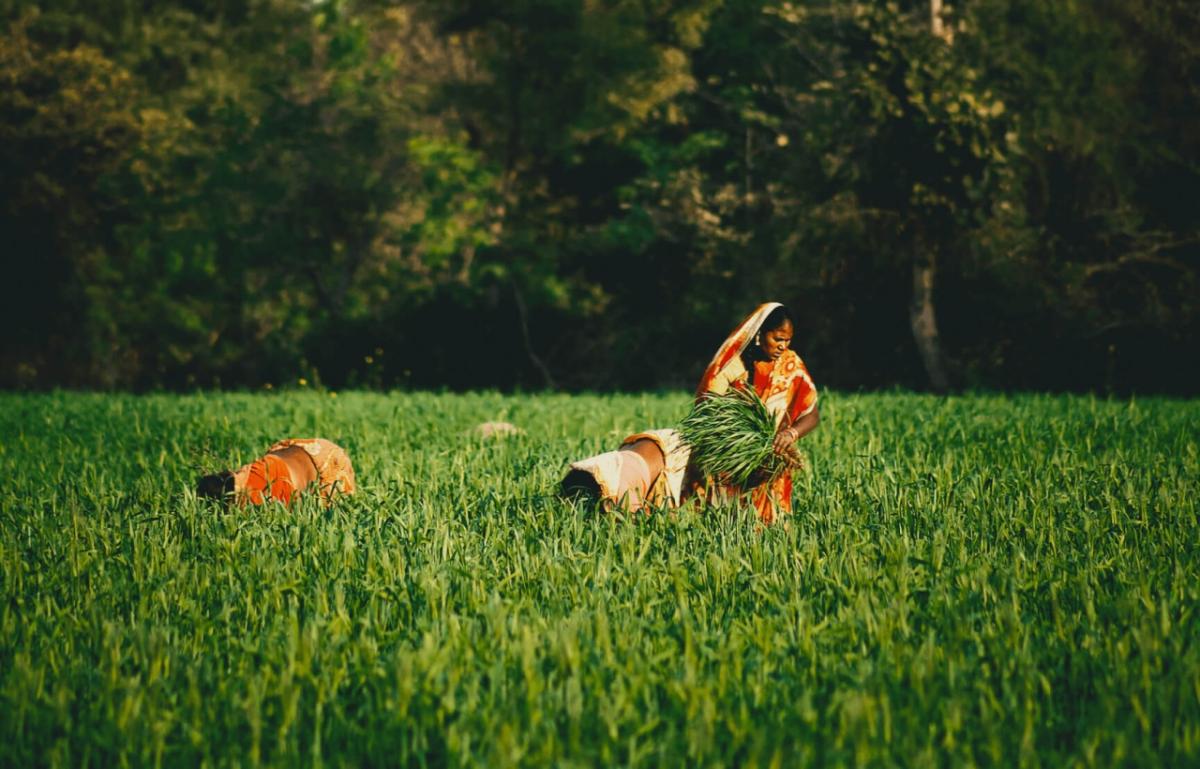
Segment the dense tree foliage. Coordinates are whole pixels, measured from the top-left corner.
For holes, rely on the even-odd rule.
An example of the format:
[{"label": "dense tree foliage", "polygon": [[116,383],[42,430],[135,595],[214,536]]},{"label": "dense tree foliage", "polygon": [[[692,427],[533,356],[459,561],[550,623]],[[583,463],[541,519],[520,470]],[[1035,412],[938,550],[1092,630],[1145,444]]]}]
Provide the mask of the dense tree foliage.
[{"label": "dense tree foliage", "polygon": [[762,298],[785,300],[801,319],[797,345],[821,381],[846,387],[903,385],[1197,392],[1187,364],[1200,345],[1200,10],[1188,0],[1048,4],[1031,0],[969,0],[931,15],[930,1],[858,2],[847,0],[327,0],[172,0],[154,3],[0,0],[0,234],[7,270],[0,383],[10,386],[178,387],[320,381],[333,385],[640,387],[689,385],[725,331]]}]

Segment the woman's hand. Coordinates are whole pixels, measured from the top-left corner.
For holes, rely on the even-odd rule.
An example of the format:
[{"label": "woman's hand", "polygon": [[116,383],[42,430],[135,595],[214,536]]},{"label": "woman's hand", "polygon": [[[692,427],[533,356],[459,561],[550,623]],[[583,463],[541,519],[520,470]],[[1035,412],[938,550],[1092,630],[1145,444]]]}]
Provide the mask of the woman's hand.
[{"label": "woman's hand", "polygon": [[776,434],[773,443],[773,450],[777,454],[786,456],[799,436],[799,432],[793,426],[780,429]]},{"label": "woman's hand", "polygon": [[803,470],[805,467],[805,461],[803,456],[795,444],[792,444],[786,452],[782,455],[787,466],[792,470]]},{"label": "woman's hand", "polygon": [[774,452],[788,460],[794,466],[801,466],[803,461],[795,445],[797,440],[803,437],[816,428],[820,421],[819,410],[814,407],[810,412],[802,416],[788,426],[778,430],[774,438],[773,445]]}]

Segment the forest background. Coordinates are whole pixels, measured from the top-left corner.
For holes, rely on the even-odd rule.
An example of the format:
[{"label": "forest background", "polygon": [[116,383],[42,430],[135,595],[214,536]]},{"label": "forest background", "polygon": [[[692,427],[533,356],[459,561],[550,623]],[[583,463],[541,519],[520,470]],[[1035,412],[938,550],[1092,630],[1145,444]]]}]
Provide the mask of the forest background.
[{"label": "forest background", "polygon": [[449,0],[404,2],[275,0],[0,0],[0,238],[4,266],[0,386],[119,388],[257,387],[305,382],[335,387],[688,388],[723,335],[763,298],[785,300],[798,316],[797,346],[822,385],[1200,393],[1189,362],[1200,348],[1200,6],[1189,0],[965,0],[958,4],[824,0]]}]

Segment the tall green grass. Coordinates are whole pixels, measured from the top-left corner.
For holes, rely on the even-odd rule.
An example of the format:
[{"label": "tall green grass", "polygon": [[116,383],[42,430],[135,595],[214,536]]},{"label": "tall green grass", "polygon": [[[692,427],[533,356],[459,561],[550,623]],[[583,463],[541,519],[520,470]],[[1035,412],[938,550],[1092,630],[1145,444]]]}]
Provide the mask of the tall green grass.
[{"label": "tall green grass", "polygon": [[[550,497],[567,461],[612,448],[633,430],[674,424],[688,412],[685,394],[604,397],[316,393],[120,397],[116,395],[0,395],[0,756],[4,765],[801,766],[1200,766],[1200,404],[1165,400],[1109,401],[1095,398],[825,394],[822,427],[802,442],[811,468],[798,479],[796,513],[788,526],[758,531],[751,512],[722,510],[615,521]],[[249,460],[278,437],[309,435],[337,439],[355,460],[362,492],[344,505],[222,510],[193,497],[194,474]],[[467,434],[473,423],[498,417],[522,426],[526,435],[488,443]]]},{"label": "tall green grass", "polygon": [[776,432],[775,421],[765,404],[752,389],[731,388],[726,394],[710,395],[698,401],[680,424],[679,430],[683,440],[691,448],[689,460],[702,475],[719,478],[735,486],[746,487],[752,475],[762,473],[766,478],[775,479],[788,468],[785,462],[773,449]]}]

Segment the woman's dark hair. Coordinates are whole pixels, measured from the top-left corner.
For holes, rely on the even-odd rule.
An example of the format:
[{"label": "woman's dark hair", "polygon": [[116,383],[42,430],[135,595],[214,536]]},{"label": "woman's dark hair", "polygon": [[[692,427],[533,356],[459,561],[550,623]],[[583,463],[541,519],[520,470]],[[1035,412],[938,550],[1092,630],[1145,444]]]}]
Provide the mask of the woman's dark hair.
[{"label": "woman's dark hair", "polygon": [[777,330],[783,326],[785,322],[789,323],[795,326],[795,322],[786,306],[780,305],[770,312],[763,322],[759,329],[760,333]]},{"label": "woman's dark hair", "polygon": [[[759,336],[768,332],[777,330],[787,323],[795,324],[789,311],[783,304],[772,310],[763,321],[756,333]],[[752,340],[742,352],[741,357],[744,366],[750,370],[756,360],[764,360],[765,356],[760,346]]]},{"label": "woman's dark hair", "polygon": [[198,497],[222,500],[234,492],[234,474],[229,470],[218,473],[203,476],[198,479],[196,490]]},{"label": "woman's dark hair", "polygon": [[563,497],[570,499],[583,500],[589,502],[599,501],[601,494],[600,486],[593,475],[585,471],[572,468],[560,483],[560,492]]}]

